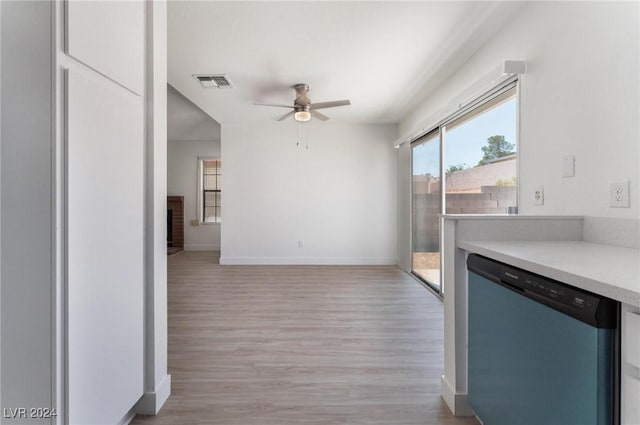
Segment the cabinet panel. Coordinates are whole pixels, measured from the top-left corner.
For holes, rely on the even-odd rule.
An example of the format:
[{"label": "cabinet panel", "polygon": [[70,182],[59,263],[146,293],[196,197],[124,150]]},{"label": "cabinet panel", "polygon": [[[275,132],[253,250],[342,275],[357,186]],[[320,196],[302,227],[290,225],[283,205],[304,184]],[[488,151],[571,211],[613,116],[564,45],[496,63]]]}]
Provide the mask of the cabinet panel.
[{"label": "cabinet panel", "polygon": [[640,425],[640,406],[639,402],[640,398],[640,379],[627,375],[623,377],[622,387],[624,396],[624,407],[622,415],[622,425]]},{"label": "cabinet panel", "polygon": [[622,398],[621,403],[621,419],[622,425],[640,425],[640,315],[640,311],[632,306],[622,304],[622,351],[621,355],[622,361],[621,393]]},{"label": "cabinet panel", "polygon": [[626,362],[637,368],[640,368],[640,314],[625,311],[623,320],[624,326],[625,356]]},{"label": "cabinet panel", "polygon": [[67,91],[68,235],[68,365],[69,416],[71,424],[118,424],[143,393],[143,118],[143,104],[139,97],[93,74],[81,75],[74,70],[68,73]]},{"label": "cabinet panel", "polygon": [[71,56],[135,92],[141,95],[143,90],[144,54],[144,2],[139,0],[121,1],[92,1],[70,0],[66,3],[67,18],[66,27],[66,35],[67,53]]}]

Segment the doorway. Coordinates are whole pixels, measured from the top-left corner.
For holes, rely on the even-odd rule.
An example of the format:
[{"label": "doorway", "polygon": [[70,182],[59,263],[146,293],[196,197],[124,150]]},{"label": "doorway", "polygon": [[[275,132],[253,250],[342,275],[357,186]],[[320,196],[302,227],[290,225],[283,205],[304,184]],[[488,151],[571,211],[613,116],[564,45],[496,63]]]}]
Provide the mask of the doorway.
[{"label": "doorway", "polygon": [[411,272],[439,295],[443,295],[441,280],[442,261],[440,253],[441,239],[440,214],[512,214],[517,212],[517,81],[511,81],[489,93],[454,115],[444,120],[433,130],[411,143],[411,213]]}]

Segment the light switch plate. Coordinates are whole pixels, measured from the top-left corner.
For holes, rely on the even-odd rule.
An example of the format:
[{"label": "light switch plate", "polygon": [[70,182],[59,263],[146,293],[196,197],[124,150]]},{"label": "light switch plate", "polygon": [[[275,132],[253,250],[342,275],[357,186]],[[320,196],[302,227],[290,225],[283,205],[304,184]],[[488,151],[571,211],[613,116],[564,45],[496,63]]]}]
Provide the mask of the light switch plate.
[{"label": "light switch plate", "polygon": [[571,177],[575,176],[575,157],[572,155],[567,155],[562,157],[562,177]]}]

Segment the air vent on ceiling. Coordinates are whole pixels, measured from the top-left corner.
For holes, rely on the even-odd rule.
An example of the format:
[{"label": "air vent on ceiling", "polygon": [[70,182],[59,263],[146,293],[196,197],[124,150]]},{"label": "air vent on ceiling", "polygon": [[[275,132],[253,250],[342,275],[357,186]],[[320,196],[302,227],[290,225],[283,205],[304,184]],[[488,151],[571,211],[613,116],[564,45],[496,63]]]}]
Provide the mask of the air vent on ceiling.
[{"label": "air vent on ceiling", "polygon": [[227,76],[223,74],[197,74],[193,75],[195,79],[199,81],[201,85],[205,88],[217,88],[221,89],[232,88],[233,86]]}]

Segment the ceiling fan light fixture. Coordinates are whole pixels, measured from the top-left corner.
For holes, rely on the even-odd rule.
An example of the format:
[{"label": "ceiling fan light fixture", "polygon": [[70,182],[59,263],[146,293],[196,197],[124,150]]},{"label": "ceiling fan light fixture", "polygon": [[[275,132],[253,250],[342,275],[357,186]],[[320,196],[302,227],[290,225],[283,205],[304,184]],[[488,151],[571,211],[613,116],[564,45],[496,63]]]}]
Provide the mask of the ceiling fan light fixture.
[{"label": "ceiling fan light fixture", "polygon": [[310,120],[311,118],[311,113],[308,111],[303,110],[301,111],[296,111],[294,115],[294,119],[299,122],[306,122]]},{"label": "ceiling fan light fixture", "polygon": [[260,103],[254,103],[257,105],[278,107],[291,108],[292,110],[279,118],[275,121],[283,121],[293,116],[294,120],[298,122],[306,122],[310,121],[312,117],[324,121],[329,120],[329,117],[317,111],[319,109],[331,108],[341,106],[346,106],[352,103],[348,100],[338,100],[315,103],[311,102],[307,95],[309,88],[309,84],[297,84],[293,87],[296,92],[296,97],[292,105]]}]

